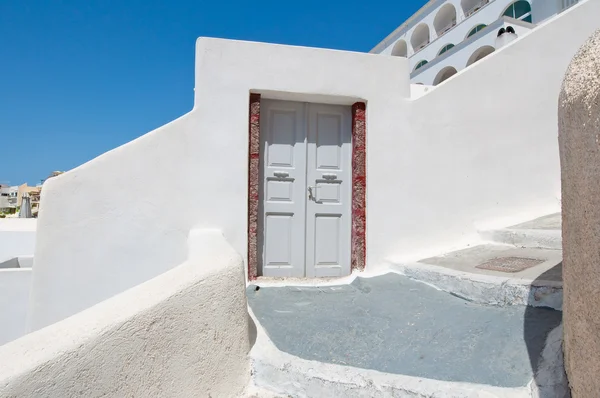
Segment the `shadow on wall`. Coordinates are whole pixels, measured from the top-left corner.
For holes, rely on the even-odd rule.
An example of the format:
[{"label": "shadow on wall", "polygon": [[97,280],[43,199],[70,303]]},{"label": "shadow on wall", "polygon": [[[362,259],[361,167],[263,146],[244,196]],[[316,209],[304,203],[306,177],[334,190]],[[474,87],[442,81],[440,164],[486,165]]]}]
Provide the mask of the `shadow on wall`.
[{"label": "shadow on wall", "polygon": [[[524,340],[527,348],[531,366],[534,373],[533,389],[538,392],[533,397],[546,398],[566,398],[570,397],[564,366],[562,346],[562,312],[549,308],[527,306],[524,315]],[[529,295],[529,303],[533,304],[538,301],[544,296],[556,293],[557,288],[548,286],[550,282],[562,281],[562,262],[540,275],[532,284]]]}]

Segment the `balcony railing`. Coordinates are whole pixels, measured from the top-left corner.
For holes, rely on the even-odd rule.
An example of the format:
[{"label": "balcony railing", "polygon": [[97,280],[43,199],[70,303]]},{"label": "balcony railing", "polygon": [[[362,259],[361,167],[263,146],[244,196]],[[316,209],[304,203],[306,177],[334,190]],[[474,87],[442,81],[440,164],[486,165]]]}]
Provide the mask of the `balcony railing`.
[{"label": "balcony railing", "polygon": [[438,34],[438,37],[441,36],[453,28],[457,24],[457,20],[455,19],[453,19],[449,24],[442,28]]},{"label": "balcony railing", "polygon": [[430,44],[430,40],[427,40],[427,41],[417,46],[414,50],[414,52],[415,54],[426,47]]},{"label": "balcony railing", "polygon": [[563,11],[573,6],[578,3],[579,0],[562,0],[562,11]]},{"label": "balcony railing", "polygon": [[[490,2],[490,0],[481,0],[477,3],[470,9],[465,12],[465,17],[467,18],[469,17],[478,11]],[[562,0],[565,1],[570,1],[568,0]]]}]

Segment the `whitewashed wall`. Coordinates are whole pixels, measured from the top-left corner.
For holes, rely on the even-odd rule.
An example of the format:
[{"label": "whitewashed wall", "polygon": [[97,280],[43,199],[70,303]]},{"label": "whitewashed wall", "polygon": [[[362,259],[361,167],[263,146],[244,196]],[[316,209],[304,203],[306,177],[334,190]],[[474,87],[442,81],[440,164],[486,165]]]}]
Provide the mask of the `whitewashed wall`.
[{"label": "whitewashed wall", "polygon": [[245,294],[245,286],[242,258],[229,245],[218,231],[192,231],[189,242],[190,254],[187,261],[174,269],[74,316],[0,347],[0,396],[5,397],[190,397],[241,397],[250,379],[249,350],[252,343]]},{"label": "whitewashed wall", "polygon": [[[173,122],[45,183],[39,220],[33,284],[31,327],[37,329],[73,314],[170,269],[185,260],[187,233],[193,227],[221,228],[235,249],[246,256],[247,246],[248,124],[250,90],[260,92],[266,97],[349,104],[365,98],[375,110],[368,120],[373,132],[395,130],[387,113],[379,117],[377,110],[386,108],[390,96],[409,99],[410,95],[407,59],[347,52],[226,40],[201,38],[196,43],[195,106],[191,112]],[[136,206],[123,205],[123,192],[136,192]],[[186,187],[181,193],[163,189],[164,185]]]},{"label": "whitewashed wall", "polygon": [[0,268],[0,346],[25,334],[26,330],[27,313],[29,305],[32,272],[31,268]]},{"label": "whitewashed wall", "polygon": [[6,219],[0,219],[0,262],[8,260],[12,258],[24,255],[33,255],[35,248],[37,219],[4,218]]}]

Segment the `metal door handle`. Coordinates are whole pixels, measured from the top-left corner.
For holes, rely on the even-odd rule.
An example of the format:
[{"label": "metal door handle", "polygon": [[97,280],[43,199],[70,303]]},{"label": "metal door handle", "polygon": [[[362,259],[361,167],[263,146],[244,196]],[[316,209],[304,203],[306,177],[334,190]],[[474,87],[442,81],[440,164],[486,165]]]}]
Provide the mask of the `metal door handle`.
[{"label": "metal door handle", "polygon": [[313,187],[316,191],[316,187],[308,186],[309,200],[311,200],[316,201],[316,200],[315,196],[313,192]]}]

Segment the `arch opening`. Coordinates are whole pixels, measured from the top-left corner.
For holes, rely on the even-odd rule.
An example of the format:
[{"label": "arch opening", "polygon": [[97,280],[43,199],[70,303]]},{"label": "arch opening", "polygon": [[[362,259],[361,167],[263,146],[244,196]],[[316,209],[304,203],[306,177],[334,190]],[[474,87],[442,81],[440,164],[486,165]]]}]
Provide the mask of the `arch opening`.
[{"label": "arch opening", "polygon": [[438,56],[439,56],[445,53],[451,49],[455,46],[455,45],[451,43],[442,47],[440,51],[438,52]]},{"label": "arch opening", "polygon": [[443,82],[456,74],[457,72],[456,68],[455,68],[451,66],[447,66],[440,71],[435,78],[433,83],[434,87]]},{"label": "arch opening", "polygon": [[415,67],[414,70],[415,71],[419,69],[428,63],[428,61],[427,60],[423,60],[419,62],[418,62]]},{"label": "arch opening", "polygon": [[476,50],[471,56],[467,62],[466,66],[469,66],[479,61],[489,55],[495,51],[495,48],[491,46],[483,46]]},{"label": "arch opening", "polygon": [[436,32],[439,37],[444,34],[455,26],[457,21],[456,9],[453,4],[448,3],[442,6],[435,16],[433,24]]},{"label": "arch opening", "polygon": [[429,44],[430,40],[430,30],[428,24],[422,23],[415,28],[411,37],[411,44],[415,53],[417,52]]},{"label": "arch opening", "polygon": [[408,51],[407,43],[403,40],[399,40],[394,46],[392,50],[392,56],[407,57]]},{"label": "arch opening", "polygon": [[478,11],[483,7],[489,3],[489,0],[461,0],[461,7],[466,18],[472,15]]},{"label": "arch opening", "polygon": [[531,5],[528,1],[524,0],[520,0],[514,2],[507,7],[502,16],[505,16],[521,20],[527,22],[532,23],[532,12]]},{"label": "arch opening", "polygon": [[484,24],[479,24],[469,31],[469,32],[466,37],[467,38],[468,38],[474,35],[488,26]]}]

